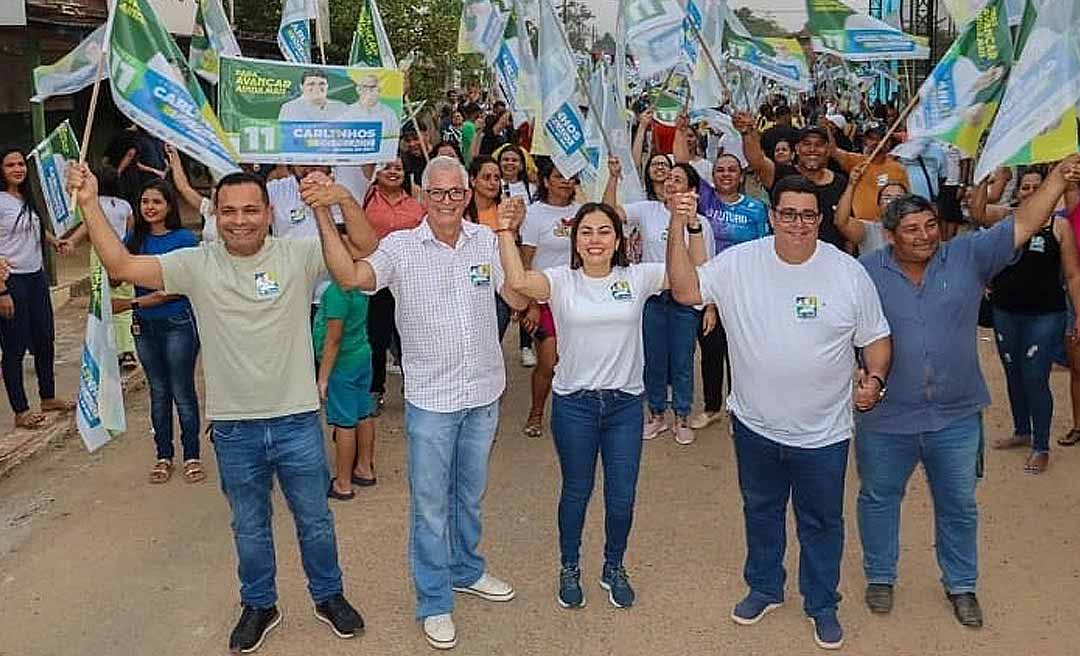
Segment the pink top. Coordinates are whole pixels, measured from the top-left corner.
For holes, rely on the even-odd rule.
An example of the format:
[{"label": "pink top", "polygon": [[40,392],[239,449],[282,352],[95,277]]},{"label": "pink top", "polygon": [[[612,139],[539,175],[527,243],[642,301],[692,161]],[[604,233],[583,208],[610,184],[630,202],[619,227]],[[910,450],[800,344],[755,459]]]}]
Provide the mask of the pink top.
[{"label": "pink top", "polygon": [[424,214],[424,210],[420,203],[407,194],[403,193],[396,199],[391,200],[373,185],[370,189],[364,204],[364,209],[367,220],[380,239],[395,231],[416,228],[419,224]]}]

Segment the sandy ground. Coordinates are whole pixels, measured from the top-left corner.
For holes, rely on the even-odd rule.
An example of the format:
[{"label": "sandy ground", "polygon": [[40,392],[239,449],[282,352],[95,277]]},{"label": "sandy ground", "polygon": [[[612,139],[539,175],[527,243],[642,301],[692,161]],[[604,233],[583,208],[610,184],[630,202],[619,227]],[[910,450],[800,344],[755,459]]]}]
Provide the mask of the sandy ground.
[{"label": "sandy ground", "polygon": [[[588,607],[577,611],[560,610],[554,598],[558,562],[555,514],[559,477],[550,438],[527,439],[518,432],[527,410],[528,376],[508,347],[510,382],[492,462],[487,499],[484,545],[491,570],[516,585],[518,597],[506,605],[461,597],[455,615],[459,636],[458,654],[752,654],[817,654],[798,594],[794,537],[788,552],[788,603],[755,627],[737,627],[727,618],[731,605],[744,594],[741,570],[744,548],[741,511],[726,421],[700,432],[696,444],[681,448],[668,437],[646,444],[636,517],[627,564],[639,596],[635,608],[620,611],[608,605],[595,581],[602,561],[602,510],[598,488],[589,516],[582,558]],[[75,437],[65,440],[0,482],[0,652],[1,656],[153,654],[162,656],[223,653],[238,612],[235,560],[226,502],[219,492],[212,451],[206,446],[211,475],[206,483],[190,486],[177,477],[165,486],[148,486],[145,478],[153,457],[145,389],[128,395],[129,432],[92,456]],[[849,468],[846,545],[840,610],[850,654],[1066,655],[1080,653],[1080,627],[1074,617],[1080,592],[1080,524],[1075,515],[1080,497],[1080,451],[1055,447],[1051,470],[1041,478],[1022,474],[1023,452],[989,452],[986,479],[980,484],[982,597],[987,627],[975,632],[957,625],[937,579],[929,498],[921,470],[913,477],[903,515],[901,573],[894,612],[888,617],[871,616],[861,601],[864,583],[854,510],[857,485],[854,464]],[[369,629],[354,641],[340,641],[312,616],[289,512],[277,494],[275,523],[283,623],[260,650],[260,655],[430,654],[413,618],[413,595],[406,559],[408,497],[404,471],[401,400],[395,389],[378,424],[378,487],[360,491],[353,502],[333,504],[347,594],[362,610]],[[990,341],[979,342],[996,403],[986,417],[990,436],[1010,430],[1000,369]],[[60,392],[73,395],[76,338],[61,335]],[[1055,418],[1055,437],[1067,428],[1066,372],[1052,375],[1059,411]],[[63,333],[81,329],[82,308],[74,303],[60,311]]]}]

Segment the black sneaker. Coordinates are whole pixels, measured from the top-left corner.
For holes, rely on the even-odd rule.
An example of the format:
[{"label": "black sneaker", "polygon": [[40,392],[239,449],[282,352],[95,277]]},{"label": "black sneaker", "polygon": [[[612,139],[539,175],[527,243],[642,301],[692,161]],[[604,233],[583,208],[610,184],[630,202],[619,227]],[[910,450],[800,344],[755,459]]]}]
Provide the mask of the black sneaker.
[{"label": "black sneaker", "polygon": [[244,604],[241,616],[230,637],[229,650],[233,653],[251,653],[260,648],[268,633],[281,623],[281,614],[275,606],[267,608],[258,608]]},{"label": "black sneaker", "polygon": [[983,625],[983,618],[981,608],[976,596],[974,593],[968,592],[969,593],[947,594],[953,606],[954,614],[961,625],[971,628],[981,628]]},{"label": "black sneaker", "polygon": [[608,591],[609,600],[612,605],[618,608],[627,608],[633,605],[635,598],[635,592],[629,583],[627,573],[622,566],[616,566],[605,563],[600,581],[601,587]]},{"label": "black sneaker", "polygon": [[583,591],[580,585],[580,570],[578,566],[574,565],[562,567],[559,576],[559,587],[557,599],[559,604],[564,608],[582,608],[585,604],[585,600]]},{"label": "black sneaker", "polygon": [[886,614],[890,613],[893,607],[893,586],[886,584],[878,584],[872,583],[867,586],[865,594],[865,601],[870,611],[875,614]]},{"label": "black sneaker", "polygon": [[351,638],[364,629],[364,623],[362,617],[342,595],[338,594],[316,605],[314,611],[315,617],[329,625],[337,636],[344,639]]}]

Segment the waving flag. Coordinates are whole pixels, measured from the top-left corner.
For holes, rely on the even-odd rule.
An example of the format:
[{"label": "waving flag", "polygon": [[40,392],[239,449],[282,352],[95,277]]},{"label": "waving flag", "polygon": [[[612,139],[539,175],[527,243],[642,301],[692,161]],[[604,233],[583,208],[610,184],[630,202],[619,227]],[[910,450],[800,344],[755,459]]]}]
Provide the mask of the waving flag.
[{"label": "waving flag", "polygon": [[220,55],[240,56],[241,52],[220,0],[199,0],[189,51],[189,65],[194,72],[212,84],[218,84]]},{"label": "waving flag", "polygon": [[42,102],[51,96],[73,94],[94,83],[98,67],[98,62],[103,55],[106,36],[106,26],[102,25],[96,29],[85,39],[71,51],[53,64],[38,66],[33,69],[33,77],[35,93],[31,100],[35,102]]},{"label": "waving flag", "polygon": [[640,78],[646,79],[665,72],[677,66],[684,59],[685,11],[677,0],[625,0],[622,5],[628,45],[633,56],[637,59]]},{"label": "waving flag", "polygon": [[301,63],[310,63],[312,42],[310,21],[317,18],[317,11],[312,0],[283,0],[280,26],[277,35],[277,41],[280,49],[286,61]]},{"label": "waving flag", "polygon": [[362,0],[361,8],[351,45],[348,63],[351,66],[361,66],[377,68],[396,68],[397,64],[375,0]]},{"label": "waving flag", "polygon": [[90,273],[91,293],[85,334],[80,363],[80,377],[76,413],[76,426],[87,450],[93,452],[105,444],[115,435],[123,432],[126,428],[121,380],[119,368],[117,347],[111,308],[110,287],[107,276],[95,251],[91,250],[90,259]]},{"label": "waving flag", "polygon": [[839,0],[806,0],[809,27],[814,51],[832,54],[850,61],[864,61],[910,59],[928,59],[930,54],[926,40],[906,34],[871,16],[856,12]]},{"label": "waving flag", "polygon": [[1005,164],[1025,164],[1054,161],[1077,151],[1076,106],[1080,99],[1080,4],[1055,0],[1039,0],[1033,3],[1021,31],[1022,52],[1015,64],[996,118],[976,167],[975,180],[981,180],[996,168]]},{"label": "waving flag", "polygon": [[466,0],[463,6],[459,27],[458,44],[458,53],[463,54],[479,53],[483,55],[489,66],[498,55],[509,14],[501,12],[490,0]]},{"label": "waving flag", "polygon": [[576,104],[577,92],[577,68],[560,23],[556,17],[550,0],[540,0],[539,59],[540,74],[539,78],[542,103],[541,120],[545,139],[553,161],[562,175],[569,178],[581,172],[588,164],[585,148],[586,142],[584,119]]},{"label": "waving flag", "polygon": [[1014,59],[1011,33],[1008,26],[1004,0],[991,0],[955,41],[919,89],[919,103],[908,119],[909,137],[914,139],[931,138],[953,144],[968,156],[975,156],[984,133],[992,122],[1005,91],[1005,84]]},{"label": "waving flag", "polygon": [[118,0],[109,22],[109,54],[110,86],[114,102],[126,116],[163,141],[171,143],[219,174],[238,170],[235,153],[228,141],[196,78],[175,42],[155,14],[149,0]]},{"label": "waving flag", "polygon": [[[690,82],[692,110],[710,108],[720,106],[723,100],[722,86],[705,53],[699,53],[699,57],[692,67]],[[726,0],[715,0],[705,4],[701,20],[700,33],[702,40],[714,58],[719,58],[723,50],[723,36],[727,13]]]},{"label": "waving flag", "polygon": [[539,95],[537,66],[528,38],[519,38],[519,25],[524,25],[524,21],[517,5],[514,14],[508,20],[504,37],[493,65],[496,78],[513,114],[515,127],[521,125],[540,114],[540,99]]}]

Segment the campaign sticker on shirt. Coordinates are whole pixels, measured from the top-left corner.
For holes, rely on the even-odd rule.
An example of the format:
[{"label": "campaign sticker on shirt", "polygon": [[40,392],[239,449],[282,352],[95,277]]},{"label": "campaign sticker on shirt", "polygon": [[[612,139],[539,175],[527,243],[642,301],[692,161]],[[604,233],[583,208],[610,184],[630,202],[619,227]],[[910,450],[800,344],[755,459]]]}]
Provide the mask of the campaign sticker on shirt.
[{"label": "campaign sticker on shirt", "polygon": [[613,300],[620,301],[631,301],[633,296],[631,286],[629,280],[621,279],[613,283],[610,289]]},{"label": "campaign sticker on shirt", "polygon": [[890,178],[888,173],[880,173],[877,177],[877,186],[882,187],[886,186],[890,182]]},{"label": "campaign sticker on shirt", "polygon": [[254,273],[255,285],[255,294],[257,300],[267,300],[275,298],[280,295],[280,286],[273,272],[263,271],[258,271]]},{"label": "campaign sticker on shirt", "polygon": [[490,263],[471,265],[469,268],[469,278],[473,286],[480,287],[489,287],[491,284],[491,267]]},{"label": "campaign sticker on shirt", "polygon": [[797,319],[814,319],[818,317],[819,299],[815,296],[797,296],[795,299],[795,314]]},{"label": "campaign sticker on shirt", "polygon": [[306,217],[305,209],[302,205],[291,209],[289,213],[289,219],[292,224],[297,224],[303,222]]},{"label": "campaign sticker on shirt", "polygon": [[1045,237],[1037,235],[1032,237],[1030,240],[1029,249],[1030,252],[1044,253],[1046,248]]},{"label": "campaign sticker on shirt", "polygon": [[572,217],[563,217],[555,227],[553,231],[553,236],[560,238],[568,238],[571,234],[573,219]]}]

